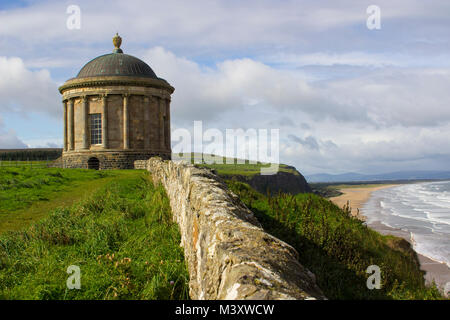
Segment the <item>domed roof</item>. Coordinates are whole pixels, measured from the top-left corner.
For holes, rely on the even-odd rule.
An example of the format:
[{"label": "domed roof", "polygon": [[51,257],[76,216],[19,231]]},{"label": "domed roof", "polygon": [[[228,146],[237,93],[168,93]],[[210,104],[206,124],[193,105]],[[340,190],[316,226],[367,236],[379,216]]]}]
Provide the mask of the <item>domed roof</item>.
[{"label": "domed roof", "polygon": [[112,39],[115,46],[113,53],[100,56],[90,61],[81,69],[76,78],[80,78],[104,76],[123,76],[146,77],[148,78],[159,79],[149,65],[134,56],[124,54],[120,47],[122,39],[117,35]]},{"label": "domed roof", "polygon": [[77,78],[104,76],[125,76],[146,77],[158,79],[151,67],[141,60],[133,56],[121,53],[113,53],[100,56],[87,63],[80,71],[77,76]]}]

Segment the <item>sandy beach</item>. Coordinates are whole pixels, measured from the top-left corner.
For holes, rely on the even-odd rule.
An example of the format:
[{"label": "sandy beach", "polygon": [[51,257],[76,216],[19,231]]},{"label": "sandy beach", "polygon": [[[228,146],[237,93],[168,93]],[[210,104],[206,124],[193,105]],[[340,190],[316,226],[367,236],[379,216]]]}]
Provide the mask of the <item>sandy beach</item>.
[{"label": "sandy beach", "polygon": [[[343,194],[337,197],[330,198],[331,201],[341,208],[349,202],[352,211],[352,215],[364,221],[365,220],[364,213],[362,210],[364,203],[369,199],[372,192],[378,190],[395,186],[395,184],[387,184],[385,185],[348,186],[339,189]],[[417,254],[422,269],[426,272],[425,277],[426,283],[430,284],[434,280],[438,286],[438,287],[443,288],[447,282],[450,282],[450,269],[445,263],[438,262],[420,254]],[[368,225],[371,228],[385,235],[392,235],[404,238],[406,240],[413,245],[410,233],[403,230],[391,228],[379,222],[375,222]]]},{"label": "sandy beach", "polygon": [[341,208],[349,202],[351,209],[351,214],[356,217],[356,216],[362,220],[365,218],[360,214],[358,217],[358,208],[360,212],[364,204],[369,198],[372,192],[378,190],[391,187],[396,186],[396,184],[385,184],[381,185],[371,185],[351,186],[340,188],[338,190],[344,194],[336,197],[329,198],[331,201]]}]

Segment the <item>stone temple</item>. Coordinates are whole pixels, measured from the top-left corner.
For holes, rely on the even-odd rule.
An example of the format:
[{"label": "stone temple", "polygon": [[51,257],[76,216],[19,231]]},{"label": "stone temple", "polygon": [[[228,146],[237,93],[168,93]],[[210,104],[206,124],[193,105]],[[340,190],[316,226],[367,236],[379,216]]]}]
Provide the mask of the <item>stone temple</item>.
[{"label": "stone temple", "polygon": [[170,101],[174,88],[165,80],[157,77],[151,67],[141,60],[135,57],[124,53],[120,48],[122,40],[118,34],[112,39],[115,47],[113,53],[100,56],[87,63],[80,71],[76,77],[65,82],[59,89],[63,97],[64,121],[64,144],[62,158],[63,167],[71,168],[118,169],[133,168],[134,161],[148,159],[153,156],[159,156],[164,159],[171,159],[170,130]]}]

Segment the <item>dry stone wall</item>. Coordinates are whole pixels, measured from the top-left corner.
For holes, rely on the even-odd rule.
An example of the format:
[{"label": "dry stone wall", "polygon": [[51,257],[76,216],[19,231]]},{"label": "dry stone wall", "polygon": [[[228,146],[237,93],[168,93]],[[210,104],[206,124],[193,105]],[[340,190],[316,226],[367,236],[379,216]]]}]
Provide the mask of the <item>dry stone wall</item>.
[{"label": "dry stone wall", "polygon": [[135,162],[135,168],[146,169],[151,172],[154,180],[163,184],[169,197],[174,219],[179,224],[181,235],[181,244],[184,248],[190,276],[190,295],[192,299],[322,299],[326,298],[315,282],[314,275],[297,262],[298,254],[294,248],[282,241],[266,233],[252,213],[240,200],[236,195],[229,190],[222,180],[207,169],[201,169],[185,163],[176,163],[172,161],[163,161],[159,158],[152,158],[147,161],[141,160]]}]

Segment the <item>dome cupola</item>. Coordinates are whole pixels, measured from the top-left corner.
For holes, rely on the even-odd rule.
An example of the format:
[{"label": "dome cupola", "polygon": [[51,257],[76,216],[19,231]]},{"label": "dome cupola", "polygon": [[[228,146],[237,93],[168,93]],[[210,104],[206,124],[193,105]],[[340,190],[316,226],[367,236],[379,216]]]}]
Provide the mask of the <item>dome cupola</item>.
[{"label": "dome cupola", "polygon": [[81,69],[76,78],[83,78],[105,76],[131,76],[158,79],[155,73],[150,66],[143,61],[131,55],[124,54],[122,49],[120,47],[122,43],[122,39],[117,33],[113,39],[114,48],[113,53],[100,56],[90,61]]}]

